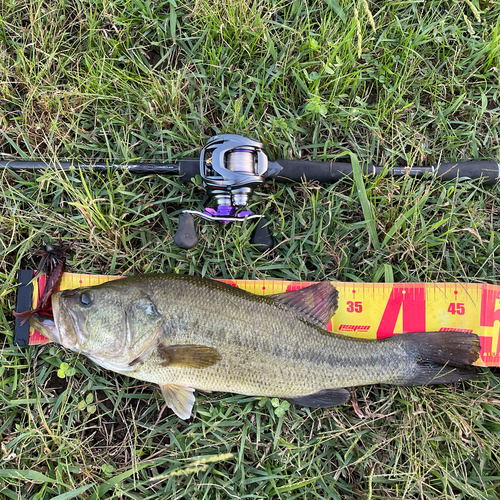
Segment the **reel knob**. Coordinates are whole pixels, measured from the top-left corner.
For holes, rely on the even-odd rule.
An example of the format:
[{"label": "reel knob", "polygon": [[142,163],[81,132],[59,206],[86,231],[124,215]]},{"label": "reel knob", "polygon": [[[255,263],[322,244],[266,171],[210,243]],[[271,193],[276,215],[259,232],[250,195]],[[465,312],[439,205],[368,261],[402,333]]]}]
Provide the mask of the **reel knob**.
[{"label": "reel knob", "polygon": [[267,250],[273,246],[273,241],[268,228],[268,221],[264,216],[260,217],[252,234],[250,241],[251,245],[255,245],[256,250],[263,252]]},{"label": "reel knob", "polygon": [[178,228],[174,236],[174,243],[179,247],[183,249],[190,249],[196,246],[198,242],[198,238],[195,227],[194,222],[193,216],[189,213],[181,213],[179,216]]}]

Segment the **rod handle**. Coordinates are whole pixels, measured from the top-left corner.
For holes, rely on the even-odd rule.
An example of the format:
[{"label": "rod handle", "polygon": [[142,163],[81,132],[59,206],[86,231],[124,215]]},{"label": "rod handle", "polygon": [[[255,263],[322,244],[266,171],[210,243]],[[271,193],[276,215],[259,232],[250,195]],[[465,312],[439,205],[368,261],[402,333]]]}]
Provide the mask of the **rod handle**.
[{"label": "rod handle", "polygon": [[183,182],[190,182],[193,177],[200,174],[200,158],[183,158],[178,162],[179,168],[179,174]]},{"label": "rod handle", "polygon": [[442,163],[438,165],[433,165],[434,170],[434,174],[442,180],[452,180],[458,177],[464,178],[477,179],[482,178],[484,184],[494,184],[500,177],[500,163],[493,161],[483,161],[466,161]]},{"label": "rod handle", "polygon": [[[352,176],[352,164],[341,162],[320,162],[301,160],[280,160],[275,161],[282,169],[275,178],[279,182],[300,182],[304,180],[314,180],[327,183],[338,181],[342,179],[346,176]],[[360,166],[365,174],[373,173],[373,167],[368,164]]]}]

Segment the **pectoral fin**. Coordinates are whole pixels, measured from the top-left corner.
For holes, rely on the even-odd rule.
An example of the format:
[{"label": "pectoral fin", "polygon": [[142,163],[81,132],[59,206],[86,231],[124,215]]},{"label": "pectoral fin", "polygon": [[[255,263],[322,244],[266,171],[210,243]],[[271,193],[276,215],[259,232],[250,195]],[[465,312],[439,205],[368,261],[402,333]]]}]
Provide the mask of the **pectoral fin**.
[{"label": "pectoral fin", "polygon": [[346,389],[340,388],[338,389],[326,389],[313,394],[292,398],[287,398],[289,402],[299,405],[316,408],[325,408],[345,404],[349,399],[350,393]]},{"label": "pectoral fin", "polygon": [[181,419],[186,420],[190,417],[195,402],[194,389],[174,384],[162,384],[160,387],[167,406],[172,409],[175,414]]},{"label": "pectoral fin", "polygon": [[158,347],[158,352],[163,360],[162,365],[167,366],[202,369],[213,365],[220,361],[221,357],[218,351],[214,348],[200,345],[170,345],[160,344]]},{"label": "pectoral fin", "polygon": [[136,365],[136,364],[140,364],[144,363],[149,356],[156,347],[157,345],[157,341],[155,337],[152,342],[144,348],[144,349],[140,354],[139,356],[138,356],[129,363],[129,366],[132,367]]}]

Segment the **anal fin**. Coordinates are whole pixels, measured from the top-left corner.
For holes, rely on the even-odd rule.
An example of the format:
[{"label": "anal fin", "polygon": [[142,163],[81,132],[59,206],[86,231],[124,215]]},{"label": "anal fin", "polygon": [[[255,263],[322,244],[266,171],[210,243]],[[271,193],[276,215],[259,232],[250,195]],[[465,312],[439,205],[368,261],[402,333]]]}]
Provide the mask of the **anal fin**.
[{"label": "anal fin", "polygon": [[349,400],[350,394],[348,390],[341,388],[336,389],[326,389],[313,394],[291,398],[285,398],[290,402],[298,405],[316,408],[325,408],[345,404]]},{"label": "anal fin", "polygon": [[180,418],[184,420],[189,419],[195,402],[194,389],[192,388],[174,384],[162,384],[160,387],[167,406]]}]

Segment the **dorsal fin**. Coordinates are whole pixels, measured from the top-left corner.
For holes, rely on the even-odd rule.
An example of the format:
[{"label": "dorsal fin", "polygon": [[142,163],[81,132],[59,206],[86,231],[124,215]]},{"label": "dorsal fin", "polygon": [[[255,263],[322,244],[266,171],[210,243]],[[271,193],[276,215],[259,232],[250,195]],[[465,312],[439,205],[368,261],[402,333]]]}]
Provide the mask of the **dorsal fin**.
[{"label": "dorsal fin", "polygon": [[324,329],[326,329],[332,317],[335,313],[338,307],[338,291],[330,282],[322,282],[297,290],[271,295],[269,297],[294,311],[297,314],[312,323]]}]

